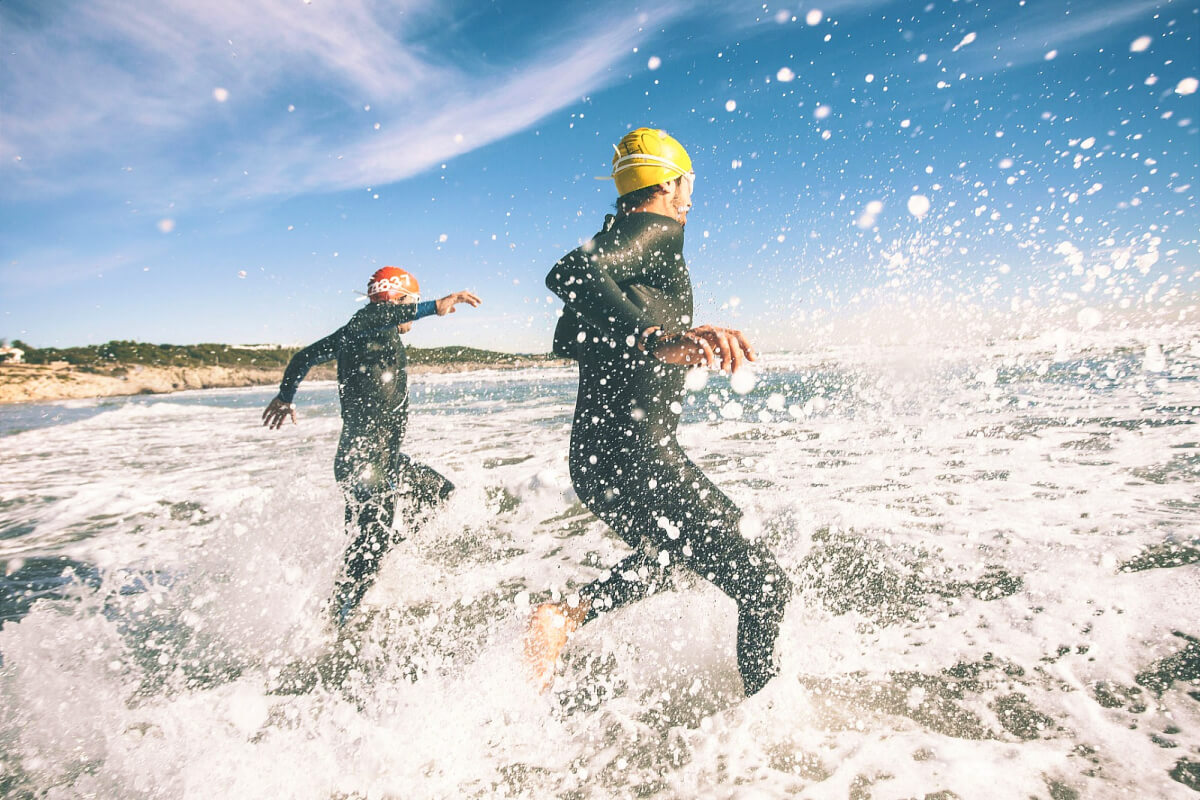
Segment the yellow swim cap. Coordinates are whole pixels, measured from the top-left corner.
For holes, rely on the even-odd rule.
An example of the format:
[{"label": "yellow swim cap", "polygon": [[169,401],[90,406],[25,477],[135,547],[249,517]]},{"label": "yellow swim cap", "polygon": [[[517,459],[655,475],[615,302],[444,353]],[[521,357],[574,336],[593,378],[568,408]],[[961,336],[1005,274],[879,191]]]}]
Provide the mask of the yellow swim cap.
[{"label": "yellow swim cap", "polygon": [[615,147],[611,177],[615,182],[619,196],[653,185],[670,181],[692,172],[692,162],[686,151],[678,141],[662,130],[641,127],[625,135]]}]

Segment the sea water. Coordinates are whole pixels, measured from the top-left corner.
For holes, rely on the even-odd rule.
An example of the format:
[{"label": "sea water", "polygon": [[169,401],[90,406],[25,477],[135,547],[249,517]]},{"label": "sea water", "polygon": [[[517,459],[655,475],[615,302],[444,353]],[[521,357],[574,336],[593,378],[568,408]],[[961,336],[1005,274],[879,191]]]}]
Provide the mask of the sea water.
[{"label": "sea water", "polygon": [[443,510],[390,551],[360,614],[338,638],[321,615],[347,542],[332,464],[340,423],[333,384],[305,384],[298,397],[299,424],[272,433],[260,425],[272,388],[0,407],[0,796],[53,798],[792,797],[1070,798],[1195,796],[1200,744],[1200,454],[1200,341],[1181,328],[941,348],[849,347],[764,356],[752,378],[694,373],[679,438],[696,461],[745,511],[744,534],[767,542],[796,585],[777,647],[782,673],[754,698],[743,699],[734,656],[735,605],[708,583],[680,572],[670,590],[591,623],[570,641],[552,691],[539,697],[522,677],[519,641],[532,604],[569,595],[629,551],[574,498],[565,467],[575,376],[570,368],[414,376],[408,453],[449,476],[458,489]]}]

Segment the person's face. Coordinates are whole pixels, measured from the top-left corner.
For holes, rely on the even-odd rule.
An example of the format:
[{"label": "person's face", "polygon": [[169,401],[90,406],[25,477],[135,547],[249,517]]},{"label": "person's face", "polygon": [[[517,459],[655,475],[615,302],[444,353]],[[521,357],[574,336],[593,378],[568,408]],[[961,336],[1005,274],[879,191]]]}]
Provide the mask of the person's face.
[{"label": "person's face", "polygon": [[673,189],[672,196],[668,198],[671,206],[675,211],[675,217],[682,225],[686,225],[687,217],[691,207],[695,178],[695,172],[688,172],[671,185]]},{"label": "person's face", "polygon": [[[388,301],[394,304],[413,304],[418,302],[418,297],[411,295],[406,295]],[[405,334],[410,332],[414,324],[412,321],[398,325],[398,333]]]}]

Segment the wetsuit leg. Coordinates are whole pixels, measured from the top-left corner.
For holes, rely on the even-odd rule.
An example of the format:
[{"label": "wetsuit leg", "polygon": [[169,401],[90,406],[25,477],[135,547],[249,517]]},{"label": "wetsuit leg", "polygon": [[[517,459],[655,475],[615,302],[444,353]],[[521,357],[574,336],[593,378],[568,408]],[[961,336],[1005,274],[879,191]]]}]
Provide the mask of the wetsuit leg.
[{"label": "wetsuit leg", "polygon": [[347,493],[346,522],[348,528],[356,531],[355,539],[344,554],[344,572],[337,585],[333,608],[339,624],[343,624],[373,583],[374,576],[390,544],[393,515],[392,503],[377,495]]},{"label": "wetsuit leg", "polygon": [[431,510],[445,501],[453,492],[455,488],[451,482],[429,466],[413,461],[407,455],[399,454],[395,466],[395,482],[397,500],[404,505],[404,511],[410,518],[410,530],[415,530]]},{"label": "wetsuit leg", "polygon": [[[602,611],[616,609],[654,593],[666,585],[665,572],[670,564],[681,564],[713,583],[738,604],[738,663],[747,696],[754,694],[779,671],[772,655],[783,611],[793,588],[767,547],[747,541],[739,532],[740,510],[691,461],[671,436],[647,446],[622,446],[619,469],[596,469],[594,464],[571,463],[576,489],[584,503],[636,551],[609,571],[608,575],[580,590],[581,600],[590,607],[585,623]],[[587,443],[571,452],[614,452],[613,448]],[[649,553],[644,543],[657,552]]]},{"label": "wetsuit leg", "polygon": [[396,532],[395,517],[398,504],[409,521],[408,531],[415,531],[433,508],[445,500],[454,490],[453,484],[430,467],[413,461],[401,452],[394,452],[386,466],[375,463],[356,471],[357,479],[344,484],[346,499],[346,522],[348,529],[355,531],[355,539],[345,553],[345,570],[336,587],[333,609],[338,624],[344,624],[372,585],[383,558],[392,545],[404,538]]}]

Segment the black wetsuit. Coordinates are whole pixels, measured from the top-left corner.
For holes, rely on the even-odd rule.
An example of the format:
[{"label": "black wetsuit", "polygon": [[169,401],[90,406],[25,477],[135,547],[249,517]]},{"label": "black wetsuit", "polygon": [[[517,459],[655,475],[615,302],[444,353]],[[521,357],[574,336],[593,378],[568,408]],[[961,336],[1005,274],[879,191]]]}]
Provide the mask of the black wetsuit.
[{"label": "black wetsuit", "polygon": [[405,348],[396,326],[436,312],[433,302],[414,304],[373,303],[359,310],[346,326],[297,353],[289,363],[280,386],[279,399],[290,403],[300,382],[314,365],[337,358],[338,384],[343,426],[335,462],[335,475],[346,497],[346,525],[357,533],[345,556],[345,574],[339,581],[332,609],[338,621],[343,623],[372,583],[380,562],[395,538],[393,523],[397,503],[404,503],[412,531],[422,520],[425,513],[452,493],[454,486],[433,469],[413,461],[400,450],[408,420],[408,395]]},{"label": "black wetsuit", "polygon": [[667,335],[694,328],[691,280],[682,255],[683,226],[670,218],[645,212],[607,218],[603,232],[559,261],[547,276],[546,284],[567,305],[555,334],[555,352],[579,361],[579,387],[572,431],[569,462],[573,485],[582,502],[636,551],[579,593],[589,608],[585,623],[601,612],[627,605],[662,588],[667,564],[682,564],[708,580],[738,603],[737,657],[747,696],[758,691],[778,670],[772,654],[784,607],[791,594],[791,584],[766,547],[747,541],[739,532],[740,511],[686,455],[675,437],[684,398],[685,367],[666,364],[636,347],[644,331],[657,326]]}]

